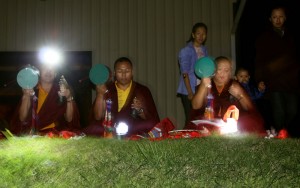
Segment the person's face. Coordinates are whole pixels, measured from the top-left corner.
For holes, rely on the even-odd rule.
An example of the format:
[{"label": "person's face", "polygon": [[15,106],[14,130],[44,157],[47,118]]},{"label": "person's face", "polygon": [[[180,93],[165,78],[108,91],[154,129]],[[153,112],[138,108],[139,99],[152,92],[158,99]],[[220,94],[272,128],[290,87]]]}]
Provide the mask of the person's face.
[{"label": "person's face", "polygon": [[122,85],[128,85],[131,81],[133,77],[133,71],[131,66],[129,62],[125,61],[124,61],[116,64],[115,71],[115,77],[118,83]]},{"label": "person's face", "polygon": [[200,45],[203,44],[206,39],[207,32],[205,28],[203,27],[199,27],[194,34],[193,32],[192,35],[194,39],[194,43],[196,43]]},{"label": "person's face", "polygon": [[271,14],[270,20],[273,26],[273,27],[278,28],[280,28],[278,29],[282,28],[286,19],[286,16],[284,10],[280,8],[276,9],[274,9]]},{"label": "person's face", "polygon": [[250,76],[248,73],[248,71],[239,71],[237,75],[236,76],[236,77],[238,81],[238,82],[247,84],[249,82]]},{"label": "person's face", "polygon": [[215,82],[217,82],[219,84],[224,84],[228,82],[230,80],[231,76],[231,63],[229,61],[225,60],[221,60],[217,65],[215,74],[214,78]]},{"label": "person's face", "polygon": [[40,68],[40,81],[46,83],[52,83],[54,80],[56,76],[56,72],[54,68],[53,67],[45,66],[47,65],[42,65]]}]

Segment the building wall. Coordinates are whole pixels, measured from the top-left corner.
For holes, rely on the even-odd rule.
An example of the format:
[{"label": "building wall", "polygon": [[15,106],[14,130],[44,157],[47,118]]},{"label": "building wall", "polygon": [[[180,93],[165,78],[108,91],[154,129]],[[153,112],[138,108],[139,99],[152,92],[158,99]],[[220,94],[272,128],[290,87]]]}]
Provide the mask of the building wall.
[{"label": "building wall", "polygon": [[114,60],[120,56],[128,56],[134,62],[134,79],[143,84],[147,85],[151,90],[161,118],[169,117],[179,128],[183,128],[184,116],[181,100],[175,96],[179,77],[179,69],[177,59],[178,51],[185,45],[185,41],[189,38],[193,24],[197,22],[205,22],[208,27],[208,38],[206,44],[211,56],[225,55],[231,57],[230,33],[233,22],[233,0],[0,0],[0,51],[34,51],[46,45],[55,45],[66,51],[92,51],[92,64],[103,63],[113,68]]}]

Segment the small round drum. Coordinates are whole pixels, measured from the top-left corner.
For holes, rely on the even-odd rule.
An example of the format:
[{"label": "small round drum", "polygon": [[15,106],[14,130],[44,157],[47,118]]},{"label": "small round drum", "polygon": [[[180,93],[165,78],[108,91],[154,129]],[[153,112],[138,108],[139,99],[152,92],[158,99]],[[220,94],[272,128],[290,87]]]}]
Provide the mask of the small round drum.
[{"label": "small round drum", "polygon": [[17,82],[21,88],[26,89],[31,89],[35,87],[37,85],[38,81],[39,72],[33,68],[29,67],[26,67],[19,71],[17,75]]},{"label": "small round drum", "polygon": [[198,59],[196,63],[195,64],[195,73],[199,78],[203,78],[212,76],[214,74],[215,70],[215,65],[214,60],[210,57],[203,57],[199,59]]},{"label": "small round drum", "polygon": [[105,65],[101,64],[97,64],[95,65],[91,68],[91,69],[89,73],[89,77],[92,83],[96,85],[101,84],[103,84],[108,80],[109,76],[109,71],[107,67]]}]

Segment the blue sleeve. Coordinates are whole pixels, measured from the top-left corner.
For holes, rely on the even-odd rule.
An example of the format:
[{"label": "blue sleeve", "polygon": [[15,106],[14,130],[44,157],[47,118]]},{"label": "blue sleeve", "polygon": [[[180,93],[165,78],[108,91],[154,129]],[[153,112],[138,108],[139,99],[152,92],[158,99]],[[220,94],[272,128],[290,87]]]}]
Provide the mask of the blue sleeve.
[{"label": "blue sleeve", "polygon": [[191,68],[191,61],[192,57],[191,53],[191,49],[190,49],[186,47],[182,49],[179,53],[179,61],[180,69],[181,73],[189,73]]}]

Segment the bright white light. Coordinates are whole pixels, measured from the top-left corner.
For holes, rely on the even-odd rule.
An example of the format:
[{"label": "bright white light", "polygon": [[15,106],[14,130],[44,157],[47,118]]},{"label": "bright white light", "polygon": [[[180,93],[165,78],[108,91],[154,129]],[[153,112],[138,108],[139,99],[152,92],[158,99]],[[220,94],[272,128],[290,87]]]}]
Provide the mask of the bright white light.
[{"label": "bright white light", "polygon": [[116,134],[119,135],[123,135],[127,134],[128,130],[128,125],[127,124],[123,122],[119,122],[119,124],[117,124],[116,129]]},{"label": "bright white light", "polygon": [[227,118],[227,123],[224,123],[222,127],[220,127],[220,131],[222,135],[223,134],[234,133],[238,131],[237,126],[237,120],[236,120],[233,118]]},{"label": "bright white light", "polygon": [[41,63],[51,66],[55,66],[59,64],[62,60],[62,56],[60,52],[58,52],[60,51],[54,48],[46,47],[44,48],[42,48],[39,53],[39,58],[41,62]]}]

